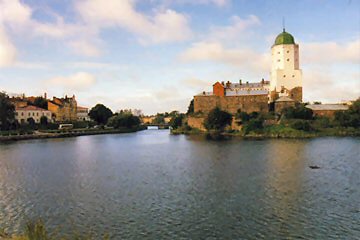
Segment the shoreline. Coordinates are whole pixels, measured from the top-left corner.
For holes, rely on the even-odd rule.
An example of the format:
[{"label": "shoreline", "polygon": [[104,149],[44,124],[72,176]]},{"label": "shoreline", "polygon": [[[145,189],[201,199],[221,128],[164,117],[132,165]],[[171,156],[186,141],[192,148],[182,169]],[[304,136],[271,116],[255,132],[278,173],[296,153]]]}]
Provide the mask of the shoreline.
[{"label": "shoreline", "polygon": [[184,130],[172,130],[170,134],[177,135],[200,135],[209,136],[210,138],[225,137],[233,137],[245,139],[286,139],[309,139],[325,137],[360,137],[360,130],[346,130],[334,132],[329,131],[317,132],[307,132],[301,131],[289,133],[256,133],[252,132],[248,134],[245,134],[241,132],[209,132],[197,130],[192,130],[188,131]]},{"label": "shoreline", "polygon": [[116,134],[127,133],[131,133],[144,130],[147,128],[143,126],[141,126],[137,128],[124,128],[120,129],[102,130],[96,130],[92,131],[86,130],[80,131],[82,130],[74,131],[66,131],[58,133],[50,133],[34,134],[16,135],[4,136],[0,136],[0,143],[5,142],[9,142],[27,140],[43,139],[60,138],[66,138],[83,136],[94,135]]}]

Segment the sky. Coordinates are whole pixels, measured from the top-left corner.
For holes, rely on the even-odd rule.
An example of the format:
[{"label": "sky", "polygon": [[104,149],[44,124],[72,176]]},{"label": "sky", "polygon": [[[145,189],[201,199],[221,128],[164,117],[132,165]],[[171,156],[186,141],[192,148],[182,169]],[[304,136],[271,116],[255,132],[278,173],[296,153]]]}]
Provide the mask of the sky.
[{"label": "sky", "polygon": [[360,0],[176,0],[0,0],[0,90],[11,94],[42,95],[46,92],[49,97],[77,96],[78,105],[89,107],[101,102],[115,111],[132,108],[140,109],[146,114],[176,110],[186,111],[192,96],[203,91],[210,91],[216,81],[242,81],[257,82],[270,77],[270,50],[275,38],[282,30],[284,17],[286,30],[293,35],[300,48],[300,67],[303,72],[303,87],[304,101],[320,101],[324,103],[333,103],[360,97]]}]

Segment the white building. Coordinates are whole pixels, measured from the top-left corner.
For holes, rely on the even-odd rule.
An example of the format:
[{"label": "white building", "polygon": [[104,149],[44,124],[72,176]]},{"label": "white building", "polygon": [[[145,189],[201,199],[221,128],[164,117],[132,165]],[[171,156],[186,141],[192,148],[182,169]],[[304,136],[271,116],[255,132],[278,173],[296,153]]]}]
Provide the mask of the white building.
[{"label": "white building", "polygon": [[45,116],[47,118],[48,122],[52,122],[52,113],[49,111],[45,109],[40,108],[35,106],[27,105],[29,106],[21,107],[17,107],[15,113],[15,119],[20,123],[27,123],[27,120],[30,118],[34,119],[35,123],[40,123],[40,121],[41,117]]},{"label": "white building", "polygon": [[89,110],[88,112],[88,108],[84,107],[77,106],[77,120],[80,121],[90,121],[90,118],[88,114]]},{"label": "white building", "polygon": [[[272,65],[271,70],[270,91],[282,92],[286,91],[290,91],[298,87],[302,88],[302,70],[299,67],[299,45],[294,42],[294,37],[290,34],[284,31],[277,36],[274,44],[271,49],[271,53]],[[301,90],[301,97],[302,99],[302,89]],[[295,99],[298,100],[302,101],[300,99]]]}]

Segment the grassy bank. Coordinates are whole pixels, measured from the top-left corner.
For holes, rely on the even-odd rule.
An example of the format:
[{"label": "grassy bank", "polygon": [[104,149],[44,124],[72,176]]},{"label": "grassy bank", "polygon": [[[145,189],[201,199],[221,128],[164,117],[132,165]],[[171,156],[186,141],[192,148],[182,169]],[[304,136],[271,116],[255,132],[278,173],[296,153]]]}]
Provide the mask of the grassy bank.
[{"label": "grassy bank", "polygon": [[13,132],[10,134],[0,134],[0,142],[11,141],[27,140],[34,139],[61,138],[74,137],[80,136],[93,135],[108,134],[112,134],[129,133],[144,130],[147,128],[144,126],[138,126],[140,127],[130,128],[107,129],[76,129],[64,131],[60,130],[51,130],[32,132],[27,133]]},{"label": "grassy bank", "polygon": [[[350,128],[325,128],[308,131],[300,130],[295,129],[285,125],[280,124],[276,125],[267,126],[262,129],[255,130],[247,132],[246,130],[236,131],[224,131],[220,133],[221,135],[248,138],[309,138],[331,136],[339,136],[337,137],[351,136],[360,137],[360,129]],[[173,134],[184,134],[188,135],[205,134],[212,134],[211,132],[201,131],[198,129],[185,129],[179,128],[170,132]],[[218,132],[215,133],[218,134]]]}]

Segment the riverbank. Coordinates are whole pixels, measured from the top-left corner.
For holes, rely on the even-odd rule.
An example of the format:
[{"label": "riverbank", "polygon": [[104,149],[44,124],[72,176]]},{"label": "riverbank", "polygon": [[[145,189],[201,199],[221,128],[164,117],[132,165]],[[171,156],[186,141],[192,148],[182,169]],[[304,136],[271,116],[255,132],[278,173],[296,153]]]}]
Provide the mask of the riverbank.
[{"label": "riverbank", "polygon": [[171,134],[178,135],[176,134],[195,135],[202,135],[219,136],[236,137],[240,137],[246,139],[254,139],[277,138],[290,138],[294,139],[323,137],[327,137],[331,136],[336,137],[360,137],[360,129],[350,128],[327,128],[318,130],[310,131],[297,130],[290,127],[278,126],[270,126],[257,131],[252,131],[248,132],[242,131],[225,131],[221,132],[217,131],[202,131],[198,129],[176,129],[171,130]]},{"label": "riverbank", "polygon": [[35,131],[31,134],[21,134],[5,136],[0,136],[0,142],[18,141],[23,140],[41,139],[56,138],[63,138],[83,136],[90,135],[113,134],[129,133],[144,130],[146,129],[146,126],[138,126],[140,127],[132,128],[107,129],[77,129],[65,131],[56,130],[42,131]]}]

